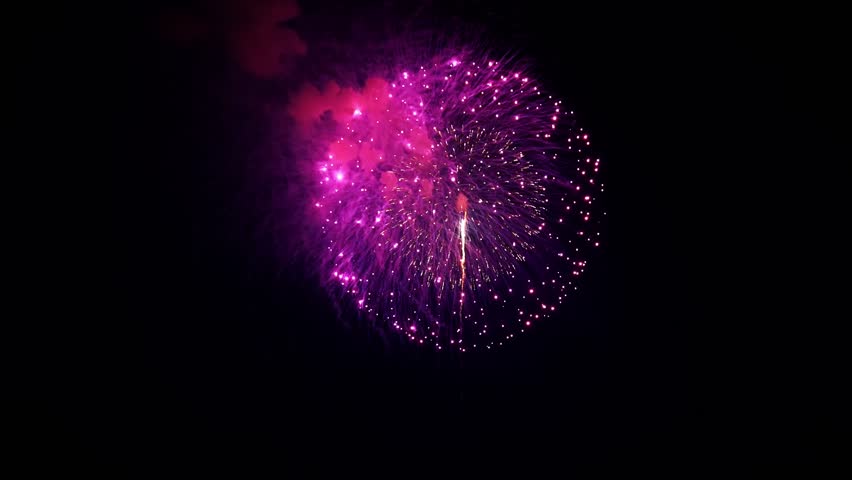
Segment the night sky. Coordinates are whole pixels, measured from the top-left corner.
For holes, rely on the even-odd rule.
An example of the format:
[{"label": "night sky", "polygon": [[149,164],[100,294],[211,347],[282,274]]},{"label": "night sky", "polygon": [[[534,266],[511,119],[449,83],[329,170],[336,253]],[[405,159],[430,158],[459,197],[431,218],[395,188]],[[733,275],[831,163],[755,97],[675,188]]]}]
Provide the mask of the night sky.
[{"label": "night sky", "polygon": [[[162,23],[171,12],[210,12],[190,2],[174,4],[139,4],[125,25],[132,42],[118,54],[122,81],[114,98],[117,154],[108,172],[109,235],[101,239],[109,272],[98,299],[99,327],[83,328],[81,348],[53,369],[59,382],[51,395],[39,399],[30,441],[59,465],[123,477],[174,471],[189,473],[319,471],[356,465],[395,476],[461,462],[484,474],[509,464],[561,474],[592,462],[597,473],[643,466],[680,472],[782,472],[791,467],[825,466],[839,448],[834,442],[837,348],[822,346],[824,306],[805,297],[819,288],[810,263],[817,251],[792,238],[820,228],[804,189],[819,178],[820,159],[832,159],[827,144],[840,135],[819,109],[832,102],[838,33],[816,15],[704,6],[567,4],[561,12],[543,2],[433,2],[419,7],[408,2],[302,2],[302,15],[284,23],[304,38],[309,50],[278,81],[248,73],[209,24],[205,43],[187,47],[172,31],[194,38],[193,22]],[[560,315],[497,351],[467,355],[439,354],[380,336],[357,322],[341,322],[318,283],[279,241],[287,232],[268,228],[270,183],[260,181],[269,169],[267,108],[281,108],[298,73],[322,71],[311,55],[334,44],[369,37],[381,23],[398,17],[438,32],[461,22],[479,25],[497,45],[515,48],[535,63],[538,78],[575,110],[582,125],[593,133],[606,184],[603,247],[591,258],[578,292]],[[317,18],[340,37],[323,44]],[[789,26],[804,23],[820,32],[811,36]]]}]

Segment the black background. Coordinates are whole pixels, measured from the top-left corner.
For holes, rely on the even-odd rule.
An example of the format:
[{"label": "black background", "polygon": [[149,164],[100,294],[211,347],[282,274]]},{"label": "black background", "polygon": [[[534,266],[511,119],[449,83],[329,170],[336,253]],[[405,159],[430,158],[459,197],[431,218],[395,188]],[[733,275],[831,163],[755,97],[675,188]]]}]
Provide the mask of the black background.
[{"label": "black background", "polygon": [[[818,251],[803,239],[823,236],[816,204],[831,203],[829,187],[810,193],[836,158],[827,146],[840,137],[829,116],[839,72],[839,34],[828,13],[718,6],[607,5],[588,2],[557,7],[538,2],[450,4],[425,5],[417,14],[431,22],[456,17],[476,23],[535,60],[541,79],[564,98],[593,135],[607,185],[604,242],[567,314],[496,352],[459,358],[382,342],[364,328],[342,326],[314,280],[278,252],[262,228],[264,192],[252,192],[265,161],[251,146],[266,133],[256,99],[281,94],[272,83],[243,78],[216,49],[186,51],[161,40],[145,20],[156,17],[160,5],[139,5],[122,28],[133,42],[114,56],[127,71],[100,79],[123,93],[109,98],[119,112],[110,126],[118,145],[107,182],[105,233],[87,246],[106,261],[105,271],[80,298],[91,301],[92,327],[83,321],[57,330],[81,338],[64,358],[48,365],[57,387],[38,399],[28,441],[55,465],[88,468],[119,476],[167,471],[203,472],[344,468],[357,464],[396,475],[458,461],[496,471],[509,464],[570,470],[589,461],[604,468],[645,465],[681,471],[780,471],[795,466],[826,465],[835,452],[838,349],[827,338],[827,306],[809,294],[823,290],[813,265]],[[383,5],[303,4],[304,17],[324,15],[345,26],[352,11],[368,12]],[[405,13],[405,3],[384,6]]]}]

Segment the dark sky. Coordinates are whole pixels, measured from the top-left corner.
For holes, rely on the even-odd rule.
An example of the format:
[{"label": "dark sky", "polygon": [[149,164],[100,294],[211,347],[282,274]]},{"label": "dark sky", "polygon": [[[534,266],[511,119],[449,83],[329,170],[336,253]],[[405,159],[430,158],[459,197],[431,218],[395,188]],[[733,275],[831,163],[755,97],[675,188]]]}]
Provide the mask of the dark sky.
[{"label": "dark sky", "polygon": [[[33,442],[56,450],[59,463],[125,476],[146,475],[176,466],[181,472],[279,471],[353,461],[381,471],[405,473],[390,466],[399,462],[415,470],[461,459],[479,468],[500,470],[503,462],[569,471],[589,461],[612,467],[639,464],[685,472],[747,465],[751,472],[820,464],[835,451],[832,374],[838,351],[821,345],[815,326],[825,311],[804,297],[816,284],[809,280],[811,251],[791,237],[816,230],[819,222],[798,186],[817,180],[817,158],[832,158],[825,145],[840,137],[822,111],[840,80],[833,76],[838,33],[822,16],[710,5],[671,7],[639,5],[568,4],[561,13],[543,3],[437,2],[419,9],[414,25],[454,25],[452,16],[480,25],[502,45],[513,46],[536,62],[540,78],[571,105],[595,139],[607,182],[605,242],[566,313],[499,351],[460,358],[384,342],[364,328],[342,326],[316,283],[276,248],[263,224],[269,184],[256,181],[265,168],[263,106],[287,98],[281,83],[252,77],[227,52],[226,41],[208,31],[204,46],[186,48],[164,38],[156,21],[168,5],[140,5],[127,26],[133,42],[120,56],[129,73],[118,97],[117,138],[121,153],[111,169],[110,270],[103,327],[88,329],[80,361],[57,367],[61,381],[32,430]],[[325,17],[327,29],[351,27],[341,38],[362,37],[380,3],[304,2],[304,13],[287,24],[308,40],[307,70],[318,33],[310,23]],[[386,2],[385,19],[418,9]]]}]

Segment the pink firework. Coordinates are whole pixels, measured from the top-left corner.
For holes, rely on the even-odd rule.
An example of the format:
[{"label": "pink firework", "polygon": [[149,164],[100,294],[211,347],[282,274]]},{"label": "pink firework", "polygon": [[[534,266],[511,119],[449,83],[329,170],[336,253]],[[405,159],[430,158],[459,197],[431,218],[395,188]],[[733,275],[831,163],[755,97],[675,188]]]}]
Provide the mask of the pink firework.
[{"label": "pink firework", "polygon": [[288,109],[304,133],[322,131],[318,157],[310,163],[313,201],[310,228],[316,233],[314,249],[321,249],[319,268],[333,298],[371,320],[377,328],[390,329],[415,343],[463,351],[495,348],[558,312],[576,288],[577,279],[585,269],[588,251],[599,245],[598,226],[603,213],[596,206],[603,187],[596,179],[601,161],[590,154],[589,134],[574,125],[573,113],[541,89],[540,85],[516,62],[459,53],[435,57],[429,64],[402,66],[388,78],[371,77],[359,88],[342,88],[332,83],[322,90],[305,86]]}]

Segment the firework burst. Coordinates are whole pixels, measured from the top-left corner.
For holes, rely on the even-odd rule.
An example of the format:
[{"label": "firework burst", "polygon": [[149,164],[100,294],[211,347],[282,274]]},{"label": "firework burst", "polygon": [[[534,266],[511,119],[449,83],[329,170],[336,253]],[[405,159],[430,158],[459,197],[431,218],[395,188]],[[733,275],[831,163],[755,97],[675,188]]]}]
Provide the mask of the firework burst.
[{"label": "firework burst", "polygon": [[383,329],[392,329],[415,343],[463,351],[494,348],[553,315],[576,288],[576,281],[585,269],[588,252],[599,245],[598,226],[602,213],[596,206],[603,186],[595,180],[601,163],[590,152],[589,135],[575,124],[573,113],[545,92],[520,64],[509,59],[496,60],[468,53],[440,55],[423,64],[402,66],[387,77],[369,77],[360,88],[342,88],[332,82],[322,90],[305,86],[288,108],[303,134],[322,139],[309,165],[312,198],[309,230],[314,233],[312,249],[319,249],[319,271],[333,297]]}]

